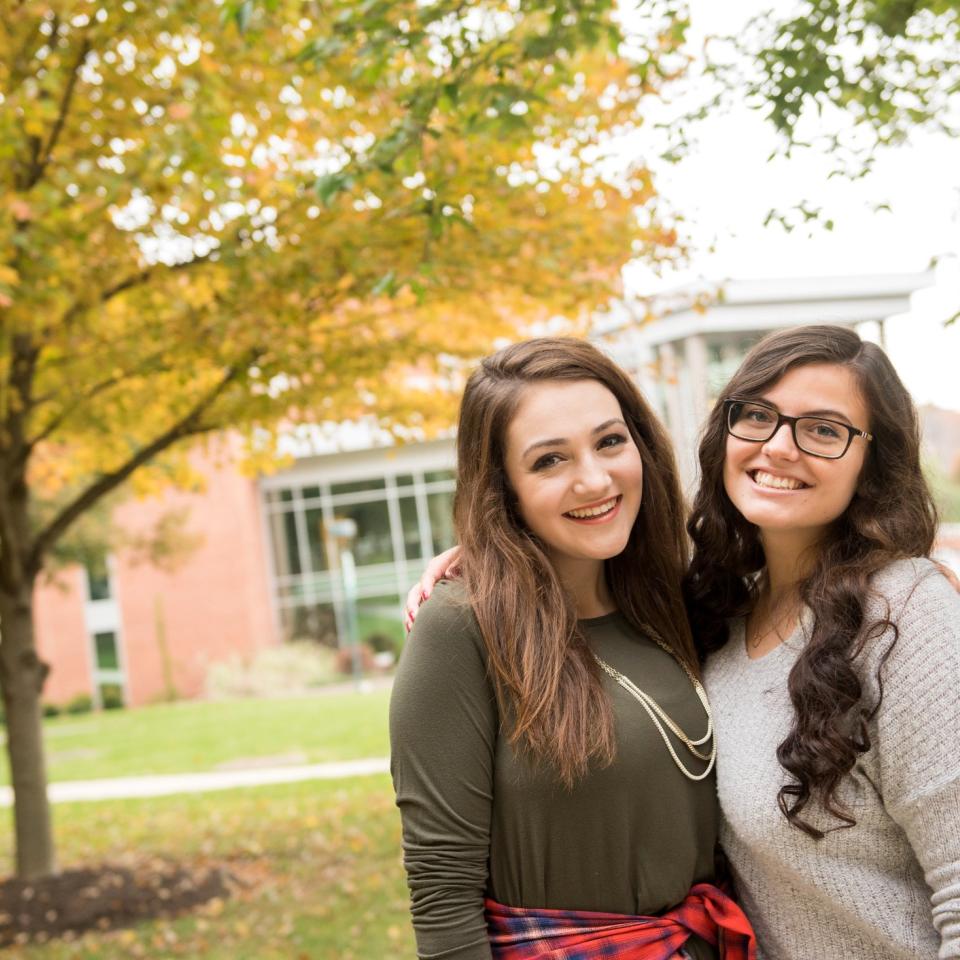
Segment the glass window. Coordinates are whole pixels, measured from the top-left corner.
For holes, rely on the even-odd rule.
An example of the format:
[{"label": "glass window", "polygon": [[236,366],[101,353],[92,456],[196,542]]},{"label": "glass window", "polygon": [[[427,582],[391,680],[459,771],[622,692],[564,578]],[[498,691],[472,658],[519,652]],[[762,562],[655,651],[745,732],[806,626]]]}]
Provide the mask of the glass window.
[{"label": "glass window", "polygon": [[455,472],[448,470],[443,470],[441,471],[434,471],[425,473],[424,478],[425,482],[429,483],[445,481],[451,481],[455,479]]},{"label": "glass window", "polygon": [[367,491],[381,490],[385,489],[385,482],[383,477],[376,478],[332,485],[331,490],[334,497],[340,494],[350,494]]},{"label": "glass window", "polygon": [[322,512],[320,508],[306,509],[305,516],[308,546],[311,560],[311,567],[314,572],[324,571],[328,569],[327,555],[324,537],[324,528]]},{"label": "glass window", "polygon": [[97,670],[119,670],[119,660],[115,632],[100,632],[94,635],[94,641]]},{"label": "glass window", "polygon": [[304,487],[301,492],[304,499],[312,499],[319,498],[321,495],[320,487],[315,485],[313,486]]},{"label": "glass window", "polygon": [[438,553],[443,551],[457,543],[453,525],[453,491],[448,491],[429,493],[427,497],[433,540],[433,552]]},{"label": "glass window", "polygon": [[424,552],[419,530],[417,504],[414,497],[400,497],[399,503],[402,531],[406,559],[411,560],[424,558]]},{"label": "glass window", "polygon": [[298,550],[295,516],[292,511],[282,513],[272,514],[270,518],[271,538],[273,545],[276,572],[277,576],[285,576],[302,573]]},{"label": "glass window", "polygon": [[86,562],[89,599],[95,601],[109,599],[111,595],[110,579],[105,554]]},{"label": "glass window", "polygon": [[281,616],[285,638],[289,641],[310,640],[332,647],[338,647],[335,615],[332,604],[308,604],[282,609]]},{"label": "glass window", "polygon": [[398,475],[395,479],[396,486],[412,486],[414,482],[414,478],[412,474],[406,474],[402,475]]},{"label": "glass window", "polygon": [[388,507],[386,501],[382,501],[338,506],[335,511],[337,518],[352,518],[357,525],[357,533],[352,545],[355,562],[358,566],[394,562]]}]

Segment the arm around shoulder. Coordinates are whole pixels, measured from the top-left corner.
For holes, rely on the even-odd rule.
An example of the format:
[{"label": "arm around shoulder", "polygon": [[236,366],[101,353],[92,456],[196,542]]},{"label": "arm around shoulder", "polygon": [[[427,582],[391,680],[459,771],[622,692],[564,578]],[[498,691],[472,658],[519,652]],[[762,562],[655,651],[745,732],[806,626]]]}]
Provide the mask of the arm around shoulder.
[{"label": "arm around shoulder", "polygon": [[398,666],[390,707],[391,767],[403,829],[403,847],[419,955],[454,960],[489,960],[490,953],[483,913],[483,900],[487,888],[494,759],[498,722],[494,692],[487,677],[485,658],[476,622],[459,586],[442,583],[421,609]]}]

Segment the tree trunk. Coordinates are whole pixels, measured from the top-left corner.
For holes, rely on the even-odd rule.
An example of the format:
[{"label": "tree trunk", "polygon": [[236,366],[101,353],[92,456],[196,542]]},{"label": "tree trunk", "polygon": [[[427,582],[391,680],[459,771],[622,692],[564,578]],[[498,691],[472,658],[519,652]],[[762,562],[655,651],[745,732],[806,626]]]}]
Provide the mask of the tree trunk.
[{"label": "tree trunk", "polygon": [[13,788],[17,875],[22,879],[35,879],[55,872],[56,866],[47,789],[47,781],[42,732],[42,715],[40,697],[48,667],[37,657],[33,623],[33,591],[35,576],[26,577],[13,593],[0,587],[0,679],[7,726],[7,747]]}]

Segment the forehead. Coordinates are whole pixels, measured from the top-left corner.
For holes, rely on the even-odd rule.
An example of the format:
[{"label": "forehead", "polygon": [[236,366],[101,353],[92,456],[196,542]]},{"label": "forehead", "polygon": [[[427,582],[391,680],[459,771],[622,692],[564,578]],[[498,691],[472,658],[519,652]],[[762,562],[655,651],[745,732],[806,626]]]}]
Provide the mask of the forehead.
[{"label": "forehead", "polygon": [[607,420],[623,418],[618,400],[608,388],[594,379],[573,381],[548,381],[530,384],[524,387],[516,410],[508,426],[507,439],[508,448],[521,441],[526,445],[540,438],[572,438],[583,432],[588,433]]},{"label": "forehead", "polygon": [[776,405],[782,413],[797,415],[817,411],[836,411],[845,415],[854,425],[861,426],[869,422],[869,411],[856,377],[847,366],[836,364],[811,364],[791,369],[772,385],[763,391],[762,397]]}]

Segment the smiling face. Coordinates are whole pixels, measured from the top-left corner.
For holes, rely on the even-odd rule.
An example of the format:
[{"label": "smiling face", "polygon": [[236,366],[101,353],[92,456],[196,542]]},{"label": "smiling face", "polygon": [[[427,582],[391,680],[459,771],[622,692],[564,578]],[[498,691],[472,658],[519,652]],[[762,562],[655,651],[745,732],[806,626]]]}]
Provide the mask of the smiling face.
[{"label": "smiling face", "polygon": [[[805,453],[796,447],[789,425],[783,424],[766,442],[750,442],[727,435],[723,480],[728,497],[747,521],[758,526],[763,538],[786,534],[811,544],[817,541],[833,521],[844,512],[853,497],[867,453],[867,442],[856,436],[843,458],[830,460]],[[812,364],[793,368],[754,399],[763,401],[787,416],[818,416],[840,421],[864,431],[870,431],[869,413],[854,375],[847,367],[835,364]]]},{"label": "smiling face", "polygon": [[524,523],[542,541],[559,573],[579,571],[587,575],[605,560],[620,554],[627,545],[641,502],[643,468],[639,451],[625,424],[620,406],[614,394],[597,380],[546,381],[526,386],[507,430],[505,444],[505,467]]}]

